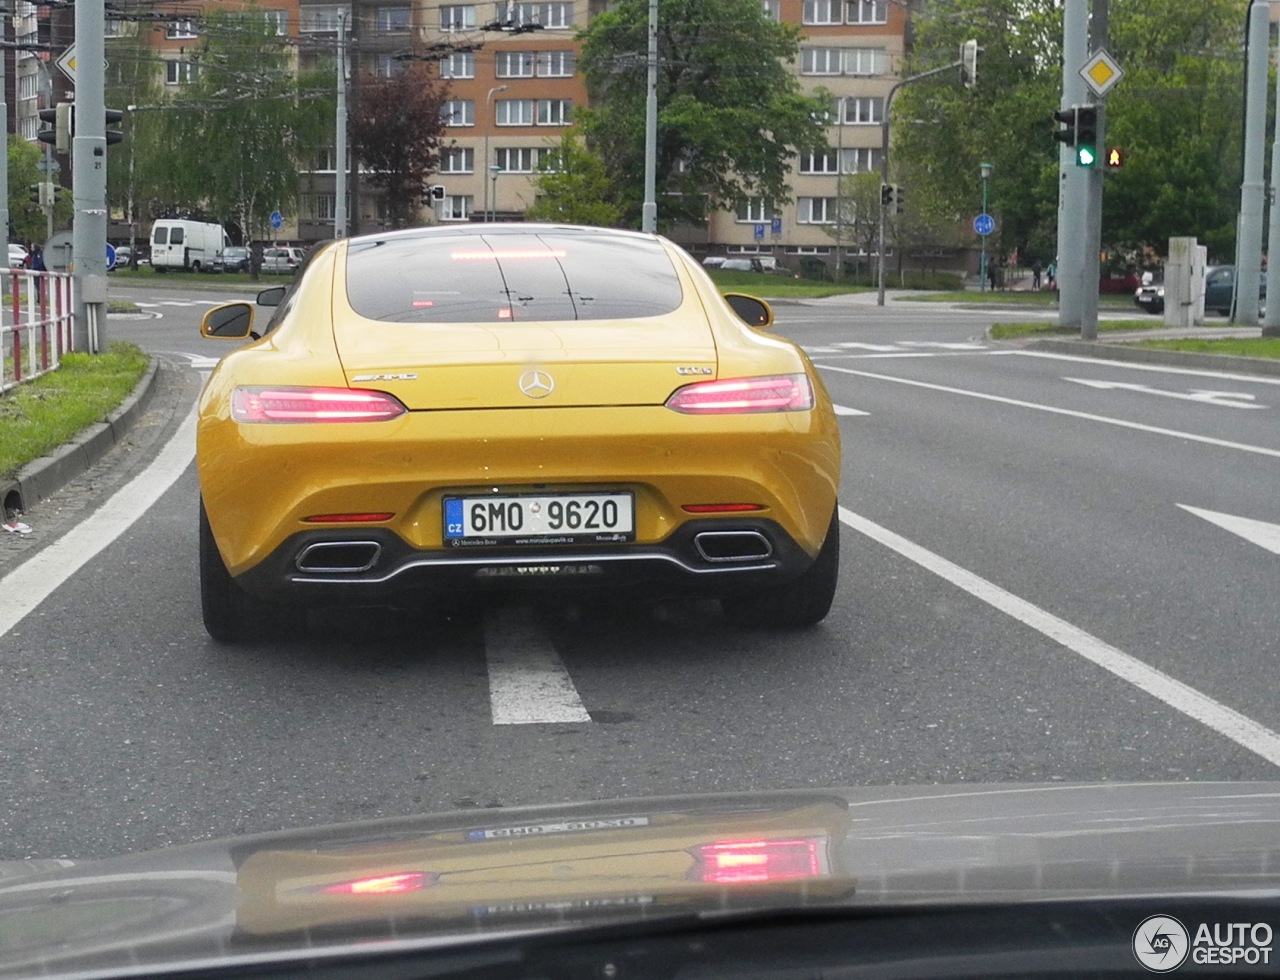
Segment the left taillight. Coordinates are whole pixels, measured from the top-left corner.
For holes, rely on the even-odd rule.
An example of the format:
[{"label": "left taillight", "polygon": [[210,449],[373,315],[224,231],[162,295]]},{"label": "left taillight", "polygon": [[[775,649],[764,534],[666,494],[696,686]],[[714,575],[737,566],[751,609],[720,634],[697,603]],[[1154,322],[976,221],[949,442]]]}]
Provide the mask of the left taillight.
[{"label": "left taillight", "polygon": [[298,423],[379,421],[393,419],[408,411],[399,400],[384,392],[355,389],[297,387],[244,387],[234,389],[231,404],[231,415],[236,421],[250,423]]},{"label": "left taillight", "polygon": [[811,410],[814,406],[813,386],[805,374],[788,375],[699,382],[679,388],[667,399],[666,407],[685,414],[727,414],[758,413]]},{"label": "left taillight", "polygon": [[690,852],[698,863],[692,877],[703,882],[715,884],[752,884],[822,877],[829,874],[824,857],[825,838],[797,838],[791,839],[743,840],[708,843],[696,846]]},{"label": "left taillight", "polygon": [[432,886],[438,881],[439,875],[428,872],[405,872],[366,877],[323,886],[321,890],[327,894],[337,894],[357,896],[384,896],[419,891]]}]

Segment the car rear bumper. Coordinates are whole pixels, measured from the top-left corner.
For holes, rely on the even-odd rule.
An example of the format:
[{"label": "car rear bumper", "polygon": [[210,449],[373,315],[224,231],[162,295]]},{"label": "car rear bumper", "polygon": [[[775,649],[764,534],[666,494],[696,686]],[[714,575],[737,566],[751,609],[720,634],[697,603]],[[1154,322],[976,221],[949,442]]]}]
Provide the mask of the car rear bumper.
[{"label": "car rear bumper", "polygon": [[622,592],[632,596],[722,596],[732,591],[785,583],[800,575],[814,560],[775,520],[729,516],[691,520],[658,544],[493,546],[477,548],[414,549],[387,528],[315,529],[292,535],[266,559],[237,579],[242,588],[260,597],[311,604],[401,604],[431,593],[470,593],[532,590]]}]

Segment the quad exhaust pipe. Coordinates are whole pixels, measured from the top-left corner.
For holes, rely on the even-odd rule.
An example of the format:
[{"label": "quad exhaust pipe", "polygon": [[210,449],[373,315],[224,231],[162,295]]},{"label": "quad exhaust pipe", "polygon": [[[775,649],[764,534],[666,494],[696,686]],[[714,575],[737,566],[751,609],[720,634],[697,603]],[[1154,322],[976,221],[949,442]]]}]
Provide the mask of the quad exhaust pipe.
[{"label": "quad exhaust pipe", "polygon": [[724,563],[756,561],[771,557],[773,549],[768,539],[763,533],[753,530],[727,531],[706,531],[697,533],[694,537],[694,546],[704,560],[714,563]]},{"label": "quad exhaust pipe", "polygon": [[324,541],[310,544],[301,551],[295,561],[296,568],[301,572],[312,574],[351,574],[364,572],[371,568],[379,558],[382,549],[380,544],[374,541]]}]

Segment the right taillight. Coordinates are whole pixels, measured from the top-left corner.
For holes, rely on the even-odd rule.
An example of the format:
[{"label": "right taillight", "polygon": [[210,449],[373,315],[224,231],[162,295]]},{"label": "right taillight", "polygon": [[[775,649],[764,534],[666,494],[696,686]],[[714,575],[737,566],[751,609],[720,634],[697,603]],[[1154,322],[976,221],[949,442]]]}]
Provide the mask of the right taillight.
[{"label": "right taillight", "polygon": [[804,373],[788,375],[711,381],[691,384],[678,389],[666,401],[666,407],[685,414],[737,414],[811,410],[814,406],[814,392],[808,377]]},{"label": "right taillight", "polygon": [[696,846],[690,850],[698,864],[693,876],[703,882],[717,884],[744,884],[773,882],[826,876],[827,871],[823,857],[824,840],[820,838],[796,838],[723,841]]}]

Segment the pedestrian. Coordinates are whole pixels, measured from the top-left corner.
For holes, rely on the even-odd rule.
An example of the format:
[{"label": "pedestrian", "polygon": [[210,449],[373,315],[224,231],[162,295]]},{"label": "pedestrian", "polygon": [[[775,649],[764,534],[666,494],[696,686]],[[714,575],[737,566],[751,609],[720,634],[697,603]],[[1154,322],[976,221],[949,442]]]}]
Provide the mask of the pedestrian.
[{"label": "pedestrian", "polygon": [[1037,257],[1033,262],[1031,270],[1033,278],[1033,289],[1037,291],[1041,290],[1042,278],[1042,267],[1039,259]]},{"label": "pedestrian", "polygon": [[1057,288],[1056,281],[1056,262],[1050,261],[1047,266],[1045,272],[1048,289],[1055,292]]},{"label": "pedestrian", "polygon": [[46,278],[43,274],[46,269],[41,245],[33,244],[28,259],[32,272],[38,273],[34,277],[38,300],[43,305],[46,294]]}]

